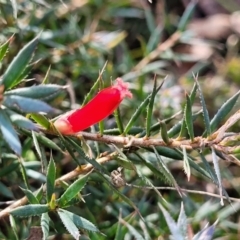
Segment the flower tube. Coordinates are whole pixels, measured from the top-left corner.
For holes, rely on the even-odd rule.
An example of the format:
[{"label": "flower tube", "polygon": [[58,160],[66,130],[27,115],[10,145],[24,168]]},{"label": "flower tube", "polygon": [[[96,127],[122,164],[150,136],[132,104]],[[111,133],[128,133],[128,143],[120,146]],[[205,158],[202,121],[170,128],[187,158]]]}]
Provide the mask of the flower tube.
[{"label": "flower tube", "polygon": [[128,89],[128,84],[123,82],[122,78],[116,78],[116,84],[112,86],[99,91],[97,95],[90,101],[86,105],[79,109],[70,111],[63,115],[58,118],[54,123],[54,124],[58,131],[65,135],[70,135],[86,129],[91,126],[95,124],[109,116],[119,105],[125,97],[132,98],[132,93]]}]

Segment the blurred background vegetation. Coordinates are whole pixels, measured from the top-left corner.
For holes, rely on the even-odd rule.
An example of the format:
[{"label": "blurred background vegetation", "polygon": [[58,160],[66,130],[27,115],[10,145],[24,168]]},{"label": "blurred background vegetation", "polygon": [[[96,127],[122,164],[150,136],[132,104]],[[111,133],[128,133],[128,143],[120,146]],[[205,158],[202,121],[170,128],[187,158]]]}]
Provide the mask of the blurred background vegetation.
[{"label": "blurred background vegetation", "polygon": [[[13,36],[8,53],[0,67],[0,75],[2,75],[10,62],[23,46],[41,32],[38,47],[35,53],[33,68],[24,87],[41,83],[48,71],[48,82],[68,86],[67,92],[58,96],[51,104],[63,112],[79,107],[85,96],[98,77],[100,71],[104,68],[102,78],[106,87],[117,77],[121,77],[129,83],[134,96],[132,100],[125,100],[121,106],[121,112],[124,116],[123,121],[125,125],[134,111],[152,90],[155,73],[159,82],[166,77],[165,83],[156,98],[153,115],[155,124],[159,119],[166,119],[181,110],[185,101],[185,91],[190,92],[194,83],[193,74],[198,74],[211,118],[226,100],[238,91],[240,82],[240,57],[239,53],[240,19],[240,0],[201,0],[197,1],[183,0],[156,0],[151,3],[146,0],[126,0],[118,1],[96,0],[55,0],[51,1],[37,0],[0,0],[0,43],[4,42]],[[151,190],[124,187],[121,191],[133,201],[140,210],[146,222],[144,223],[132,213],[132,209],[111,191],[96,174],[92,174],[91,179],[84,190],[85,194],[92,193],[84,198],[86,202],[72,208],[71,211],[88,219],[98,226],[105,236],[88,233],[90,239],[115,239],[118,225],[119,211],[130,225],[147,239],[169,239],[170,232],[159,208],[157,194]],[[177,219],[182,200],[189,220],[189,230],[190,234],[203,228],[207,222],[213,223],[219,219],[214,235],[214,239],[240,239],[239,216],[240,203],[227,204],[223,207],[219,204],[219,200],[202,195],[192,194],[180,198],[177,192],[165,190],[161,192],[168,203],[167,208],[173,218]],[[168,159],[168,166],[180,187],[218,193],[216,186],[209,180],[193,172],[189,183],[183,170],[182,162]],[[31,138],[21,136],[25,164],[33,189],[37,189],[45,180],[38,157]],[[225,161],[220,163],[224,187],[231,197],[239,198],[240,188],[239,167]],[[1,202],[22,198],[23,194],[18,187],[22,185],[20,171],[16,170],[1,178],[3,186],[0,195]],[[73,169],[75,165],[70,156],[64,156],[60,151],[53,151],[59,177]],[[55,226],[51,228],[53,239],[71,239],[61,222],[55,222]],[[30,225],[39,225],[38,219],[33,218],[20,223],[22,227],[18,229],[20,239],[27,238]],[[157,178],[144,166],[142,170],[155,186],[169,186],[164,180]],[[127,170],[125,171],[127,182],[138,185],[144,185],[135,172]],[[122,225],[120,239],[134,239],[133,229]],[[201,135],[205,129],[201,116],[194,124],[195,136]],[[114,118],[110,117],[105,123],[105,129],[116,127]],[[5,157],[1,163],[2,168],[12,164],[13,160],[11,156]],[[15,239],[10,229],[6,229],[2,238]],[[117,168],[117,162],[112,162],[107,165],[109,171]],[[144,113],[135,124],[141,126],[146,117]],[[181,117],[177,117],[166,126],[170,129]],[[112,149],[100,144],[101,152]],[[200,104],[196,103],[193,111],[200,110]],[[51,151],[46,148],[46,155],[50,157]],[[235,129],[239,129],[239,124],[235,124]],[[145,158],[151,158],[150,154]],[[88,239],[86,236],[80,239]]]}]

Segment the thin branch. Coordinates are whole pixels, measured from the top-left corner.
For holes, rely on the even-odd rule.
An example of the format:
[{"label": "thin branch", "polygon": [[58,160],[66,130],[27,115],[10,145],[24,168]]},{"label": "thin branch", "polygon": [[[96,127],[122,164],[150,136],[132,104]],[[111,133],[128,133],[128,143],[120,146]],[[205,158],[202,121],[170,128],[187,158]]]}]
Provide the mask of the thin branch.
[{"label": "thin branch", "polygon": [[[217,194],[207,192],[203,191],[193,190],[185,189],[181,188],[181,191],[184,192],[196,194],[205,195],[221,199],[222,198],[227,200],[231,199],[230,200],[237,202],[240,202],[240,200],[239,198],[235,198],[231,197],[221,196]],[[149,186],[141,186],[129,184],[126,183],[126,186],[142,189],[154,190],[154,188]],[[179,190],[173,187],[155,187],[155,189],[162,190],[170,190],[177,191]]]}]

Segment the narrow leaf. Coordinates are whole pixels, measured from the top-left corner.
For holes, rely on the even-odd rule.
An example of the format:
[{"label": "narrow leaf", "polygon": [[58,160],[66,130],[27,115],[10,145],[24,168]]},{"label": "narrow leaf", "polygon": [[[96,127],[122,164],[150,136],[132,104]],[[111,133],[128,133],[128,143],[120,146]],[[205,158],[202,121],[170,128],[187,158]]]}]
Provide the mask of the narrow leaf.
[{"label": "narrow leaf", "polygon": [[188,133],[192,142],[194,139],[193,123],[192,118],[192,106],[190,98],[186,93],[186,104],[184,113],[186,126],[188,131]]},{"label": "narrow leaf", "polygon": [[28,98],[20,96],[12,95],[6,95],[4,99],[3,104],[10,109],[20,111],[26,113],[40,113],[38,112],[49,113],[54,112],[54,110],[51,106],[44,102],[40,100]]},{"label": "narrow leaf", "polygon": [[[168,181],[171,184],[176,188],[180,196],[182,196],[181,190],[172,174],[171,173],[162,159],[158,153],[155,147],[152,147],[153,149],[159,164],[160,170],[164,175],[164,176]],[[150,169],[153,170],[153,169],[154,168]]]},{"label": "narrow leaf", "polygon": [[24,129],[30,130],[37,131],[38,129],[37,125],[32,122],[32,121],[21,115],[9,110],[7,110],[7,114],[9,115],[11,122],[12,120],[13,125],[15,125],[20,128],[26,128]]},{"label": "narrow leaf", "polygon": [[200,97],[201,104],[202,106],[204,121],[206,129],[207,135],[208,136],[210,136],[211,132],[210,122],[209,117],[208,111],[206,106],[203,94],[199,83],[196,77],[195,76],[195,80],[197,84]]},{"label": "narrow leaf", "polygon": [[33,193],[33,192],[28,189],[25,189],[20,187],[20,188],[25,194],[30,204],[39,204],[39,201],[38,200]]},{"label": "narrow leaf", "polygon": [[11,199],[14,199],[14,197],[13,193],[6,185],[1,182],[0,183],[0,191],[1,195]]},{"label": "narrow leaf", "polygon": [[189,161],[187,154],[186,149],[183,145],[182,147],[183,153],[183,164],[184,172],[186,173],[188,181],[190,181],[191,173],[191,171]]},{"label": "narrow leaf", "polygon": [[219,165],[218,161],[220,160],[218,158],[213,147],[211,148],[212,152],[212,156],[213,164],[216,174],[218,180],[219,188],[219,193],[221,197],[221,199],[220,203],[223,207],[224,206],[223,197],[223,190],[221,176]]},{"label": "narrow leaf", "polygon": [[31,113],[30,115],[33,120],[40,125],[47,129],[51,128],[50,127],[50,123],[49,121],[44,115],[36,113]]},{"label": "narrow leaf", "polygon": [[21,155],[22,149],[21,144],[19,140],[18,136],[11,123],[9,119],[4,110],[0,109],[0,128],[3,136],[5,140],[11,149],[19,156]]},{"label": "narrow leaf", "polygon": [[52,196],[55,190],[55,186],[56,172],[56,168],[53,158],[51,157],[48,167],[47,172],[47,180],[46,184],[47,186],[46,188],[47,202],[50,203]]},{"label": "narrow leaf", "polygon": [[40,215],[44,213],[48,212],[48,209],[49,210],[47,205],[37,204],[30,204],[32,205],[21,206],[15,209],[10,211],[10,214],[17,217],[28,217]]},{"label": "narrow leaf", "polygon": [[77,227],[70,217],[69,218],[68,211],[62,210],[64,209],[60,209],[57,211],[60,218],[67,230],[74,238],[74,239],[78,240],[80,236],[80,235],[79,231]]},{"label": "narrow leaf", "polygon": [[55,84],[48,84],[44,85],[40,85],[28,87],[14,89],[14,90],[7,91],[5,94],[5,96],[11,95],[15,95],[29,98],[34,99],[39,99],[44,101],[48,101],[53,99],[61,92],[65,89],[66,89],[66,86],[63,86]]},{"label": "narrow leaf", "polygon": [[32,137],[34,146],[37,152],[39,158],[42,159],[42,155],[40,147],[35,133],[36,132],[32,131]]},{"label": "narrow leaf", "polygon": [[13,60],[7,69],[3,76],[2,81],[5,87],[5,90],[11,88],[16,85],[20,82],[19,77],[25,69],[30,61],[32,57],[34,51],[37,45],[38,41],[38,36],[35,38],[30,42],[22,48],[22,49]]},{"label": "narrow leaf", "polygon": [[152,120],[152,116],[154,104],[155,97],[157,93],[157,84],[156,75],[154,78],[154,84],[153,89],[150,100],[149,99],[149,103],[147,109],[146,126],[146,136],[149,137],[150,135],[150,131]]},{"label": "narrow leaf", "polygon": [[219,125],[222,121],[233,108],[238,99],[239,95],[240,95],[240,91],[239,91],[235,94],[229,99],[224,103],[218,111],[213,118],[210,123],[212,132],[216,130]]},{"label": "narrow leaf", "polygon": [[88,179],[88,175],[85,175],[81,178],[80,178],[70,185],[64,193],[60,198],[58,202],[59,207],[63,207],[68,204],[68,202],[72,200],[84,187]]},{"label": "narrow leaf", "polygon": [[43,239],[47,239],[49,235],[49,229],[50,219],[48,213],[43,213],[41,217],[41,226],[43,234]]},{"label": "narrow leaf", "polygon": [[9,45],[13,39],[13,36],[11,36],[5,43],[0,46],[0,63],[2,61],[5,56],[7,51],[8,51]]},{"label": "narrow leaf", "polygon": [[121,116],[120,111],[120,110],[118,107],[117,109],[114,113],[114,116],[118,127],[119,133],[120,134],[122,134],[124,131],[124,129]]},{"label": "narrow leaf", "polygon": [[161,135],[162,138],[165,143],[168,144],[170,143],[170,140],[168,136],[167,129],[165,122],[161,121],[160,120]]},{"label": "narrow leaf", "polygon": [[164,216],[164,218],[167,223],[169,229],[173,237],[173,239],[184,240],[184,236],[182,235],[180,230],[179,230],[178,226],[171,216],[160,203],[158,203],[159,207],[161,210]]},{"label": "narrow leaf", "polygon": [[145,240],[139,232],[138,230],[137,230],[131,225],[122,219],[120,219],[120,222],[128,228],[129,232],[134,238],[135,239],[141,240]]},{"label": "narrow leaf", "polygon": [[181,208],[178,219],[177,224],[177,226],[179,230],[181,233],[181,235],[185,238],[183,239],[188,239],[188,221],[187,217],[185,213],[183,202],[181,204]]},{"label": "narrow leaf", "polygon": [[78,228],[88,230],[86,231],[96,232],[100,232],[98,228],[92,223],[86,219],[82,217],[70,212],[63,209],[61,209],[58,211],[64,212],[72,221]]},{"label": "narrow leaf", "polygon": [[197,4],[197,1],[193,1],[189,2],[179,22],[178,26],[178,30],[182,32],[183,31],[185,31],[185,29],[191,18],[194,12],[195,8]]}]

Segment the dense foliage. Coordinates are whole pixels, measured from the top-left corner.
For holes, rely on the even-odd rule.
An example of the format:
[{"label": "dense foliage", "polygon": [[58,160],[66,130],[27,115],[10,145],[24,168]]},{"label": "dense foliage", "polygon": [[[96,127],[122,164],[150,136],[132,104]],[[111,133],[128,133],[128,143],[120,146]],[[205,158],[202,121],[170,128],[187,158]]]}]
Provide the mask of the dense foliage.
[{"label": "dense foliage", "polygon": [[[56,1],[0,0],[0,67],[1,71],[0,86],[0,143],[1,147],[0,190],[0,239],[120,239],[215,239],[227,236],[231,239],[238,239],[240,201],[238,195],[240,189],[238,173],[240,154],[238,124],[240,117],[238,100],[239,96],[239,32],[237,26],[239,19],[234,12],[240,5],[228,6],[209,1],[219,7],[216,13],[207,13],[202,1],[141,1],[127,0],[121,1],[87,0]],[[84,122],[96,124],[76,134],[72,129],[64,131],[54,122],[59,118],[64,121],[71,115],[60,115],[85,106],[94,98],[94,110],[78,112],[71,124],[78,127]],[[207,34],[200,26],[212,27],[217,31]]]}]

